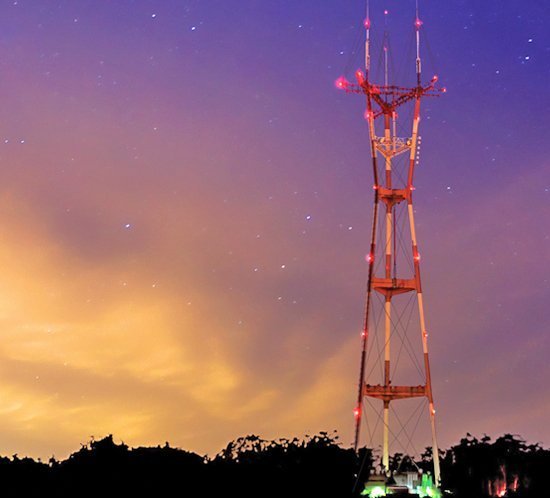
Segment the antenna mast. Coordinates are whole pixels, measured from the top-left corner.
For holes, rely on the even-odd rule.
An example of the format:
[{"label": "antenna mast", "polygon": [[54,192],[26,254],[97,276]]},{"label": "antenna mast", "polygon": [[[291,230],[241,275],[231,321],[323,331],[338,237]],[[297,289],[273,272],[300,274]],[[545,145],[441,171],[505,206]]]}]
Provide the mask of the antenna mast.
[{"label": "antenna mast", "polygon": [[[418,0],[416,6],[414,24],[416,40],[416,86],[407,88],[390,84],[389,75],[388,11],[384,10],[385,26],[383,44],[384,85],[372,83],[370,1],[367,0],[364,26],[366,30],[365,51],[365,72],[358,70],[356,74],[357,83],[351,83],[342,77],[337,80],[336,86],[346,92],[366,95],[365,119],[368,125],[374,185],[374,201],[370,248],[366,258],[368,265],[368,280],[363,328],[361,335],[361,355],[357,401],[354,411],[355,423],[354,450],[359,450],[362,423],[365,419],[364,402],[367,397],[382,401],[382,466],[386,475],[390,476],[389,459],[390,435],[397,439],[390,426],[390,406],[394,401],[412,398],[426,398],[431,428],[435,485],[440,487],[440,470],[432,387],[420,270],[420,260],[413,209],[413,177],[418,163],[420,108],[422,98],[440,96],[446,89],[436,87],[438,79],[436,75],[427,83],[422,85],[422,68],[420,48],[420,31],[423,24],[419,16]],[[401,351],[409,338],[405,339],[400,311],[400,296],[406,294],[416,296],[422,352],[419,362],[423,382],[418,385],[395,385],[391,382],[395,377],[398,359],[391,349],[392,342],[402,339]],[[381,366],[380,384],[367,383],[374,369],[367,372],[367,364],[377,352],[368,350],[369,337],[373,333],[382,346],[378,360]],[[412,106],[413,114],[409,137],[397,137],[397,109],[406,105]],[[373,306],[380,301],[381,326],[377,327],[373,319]],[[408,218],[409,234],[401,233],[396,220]],[[410,242],[411,252],[403,250],[405,235]],[[401,268],[407,259],[412,276]],[[378,231],[383,233],[381,244],[377,244]]]},{"label": "antenna mast", "polygon": [[421,84],[421,69],[420,46],[420,29],[423,24],[419,17],[419,4],[418,0],[416,0],[416,17],[414,22],[416,35],[416,63],[417,85],[420,86]]}]

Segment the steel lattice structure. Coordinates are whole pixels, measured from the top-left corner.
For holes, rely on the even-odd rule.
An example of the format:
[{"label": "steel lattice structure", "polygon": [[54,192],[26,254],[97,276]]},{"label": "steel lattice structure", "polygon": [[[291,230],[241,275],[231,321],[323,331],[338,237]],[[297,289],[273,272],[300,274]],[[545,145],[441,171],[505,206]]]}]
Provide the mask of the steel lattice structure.
[{"label": "steel lattice structure", "polygon": [[[365,416],[363,406],[365,398],[382,401],[382,468],[389,475],[390,404],[398,400],[413,398],[427,398],[431,434],[435,484],[440,486],[440,472],[433,397],[420,268],[420,256],[416,232],[413,204],[413,181],[418,159],[420,113],[422,100],[426,97],[440,96],[446,89],[437,87],[437,77],[433,77],[427,84],[422,84],[422,66],[420,54],[420,35],[422,23],[419,18],[417,9],[414,24],[416,43],[416,85],[412,87],[402,87],[388,84],[388,46],[384,43],[383,51],[385,84],[379,86],[371,81],[371,22],[367,3],[365,58],[365,68],[356,72],[357,83],[351,83],[340,77],[335,85],[346,92],[366,95],[366,109],[365,118],[368,124],[374,183],[374,205],[370,249],[366,259],[368,263],[368,283],[362,340],[360,370],[357,403],[354,412],[356,421],[355,436],[355,451],[359,446],[362,420]],[[392,385],[393,375],[392,339],[396,334],[396,324],[392,317],[396,302],[403,295],[413,293],[416,297],[422,353],[422,383],[417,385]],[[383,355],[380,383],[371,385],[366,366],[370,332],[373,327],[372,308],[375,293],[383,304],[383,346],[380,350]],[[398,209],[403,210],[403,218],[408,218],[410,248],[405,256],[400,255],[401,261],[406,258],[412,271],[407,272],[398,267],[396,215]],[[404,138],[397,135],[398,109],[406,105],[412,106],[412,121],[406,125],[411,134]],[[394,164],[398,159],[403,164],[400,175],[395,175]],[[386,236],[379,240],[379,231]]]}]

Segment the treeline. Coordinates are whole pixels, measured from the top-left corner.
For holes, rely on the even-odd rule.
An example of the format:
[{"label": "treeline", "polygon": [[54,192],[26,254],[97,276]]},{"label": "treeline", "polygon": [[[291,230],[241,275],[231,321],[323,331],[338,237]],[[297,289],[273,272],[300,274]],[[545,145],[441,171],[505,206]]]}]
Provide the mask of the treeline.
[{"label": "treeline", "polygon": [[[458,444],[441,453],[441,459],[444,488],[454,490],[460,498],[479,498],[489,496],[527,498],[544,498],[550,496],[548,475],[550,470],[550,451],[537,444],[528,444],[517,436],[507,434],[493,441],[487,436],[478,439],[469,434]],[[432,458],[428,450],[423,458],[429,462]]]},{"label": "treeline", "polygon": [[[240,498],[277,496],[282,498],[323,496],[344,497],[358,496],[370,473],[378,462],[371,450],[364,448],[358,458],[352,450],[340,447],[337,434],[322,433],[310,437],[267,441],[255,436],[242,437],[230,443],[215,457],[210,458],[168,446],[130,448],[123,443],[115,443],[112,436],[85,444],[65,460],[50,459],[47,463],[17,456],[0,458],[0,497],[103,497],[109,496],[132,497],[140,496],[163,497],[213,497],[236,496]],[[506,496],[520,498],[542,498],[548,496],[546,477],[550,468],[550,451],[536,445],[528,445],[517,436],[506,435],[493,441],[488,437],[478,439],[468,434],[460,443],[441,453],[443,485],[458,498],[485,498],[491,496]],[[414,464],[405,456],[396,453],[391,460],[391,468],[405,470]],[[417,464],[422,468],[430,469],[432,456],[428,449]]]}]

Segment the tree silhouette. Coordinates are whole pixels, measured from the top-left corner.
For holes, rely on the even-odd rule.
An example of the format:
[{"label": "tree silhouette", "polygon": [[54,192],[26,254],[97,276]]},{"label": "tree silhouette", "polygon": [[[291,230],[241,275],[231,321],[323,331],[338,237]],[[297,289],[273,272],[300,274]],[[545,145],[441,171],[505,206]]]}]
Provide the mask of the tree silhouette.
[{"label": "tree silhouette", "polygon": [[[52,457],[47,463],[17,456],[0,457],[0,498],[51,497],[66,498],[117,496],[124,497],[167,497],[178,496],[200,498],[231,496],[263,498],[268,497],[358,496],[372,471],[374,453],[368,448],[361,448],[357,457],[351,449],[341,448],[336,433],[322,432],[316,435],[290,439],[265,440],[256,435],[245,436],[232,441],[212,459],[163,444],[165,446],[130,448],[124,443],[116,443],[111,435],[99,440],[93,438],[65,460],[59,461]],[[537,444],[528,445],[518,436],[507,434],[492,441],[487,435],[479,439],[468,434],[458,444],[441,453],[442,472],[444,488],[454,490],[456,498],[485,498],[505,493],[508,498],[546,498],[548,494],[546,482],[550,463],[550,452]],[[416,467],[409,456],[397,453],[391,457],[391,469],[403,471]],[[418,466],[426,470],[431,469],[432,455],[428,448],[421,456]]]}]

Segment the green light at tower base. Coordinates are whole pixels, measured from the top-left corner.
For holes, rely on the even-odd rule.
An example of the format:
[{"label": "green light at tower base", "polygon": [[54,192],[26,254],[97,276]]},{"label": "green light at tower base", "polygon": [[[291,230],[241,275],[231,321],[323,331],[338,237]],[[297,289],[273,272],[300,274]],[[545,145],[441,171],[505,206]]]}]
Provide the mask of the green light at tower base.
[{"label": "green light at tower base", "polygon": [[[409,487],[409,494],[412,496],[417,496],[420,498],[441,498],[443,493],[433,484],[433,480],[431,474],[423,474],[419,485],[411,489]],[[363,496],[367,496],[370,498],[378,498],[386,496],[390,496],[394,494],[392,488],[382,484],[378,481],[367,482],[364,489],[361,494]]]},{"label": "green light at tower base", "polygon": [[[384,488],[380,487],[381,486],[377,486],[373,488],[368,492],[368,493],[369,498],[377,498],[381,497],[386,496],[386,492],[385,492]],[[367,493],[365,492],[366,490],[362,491],[362,495],[366,495]]]}]

